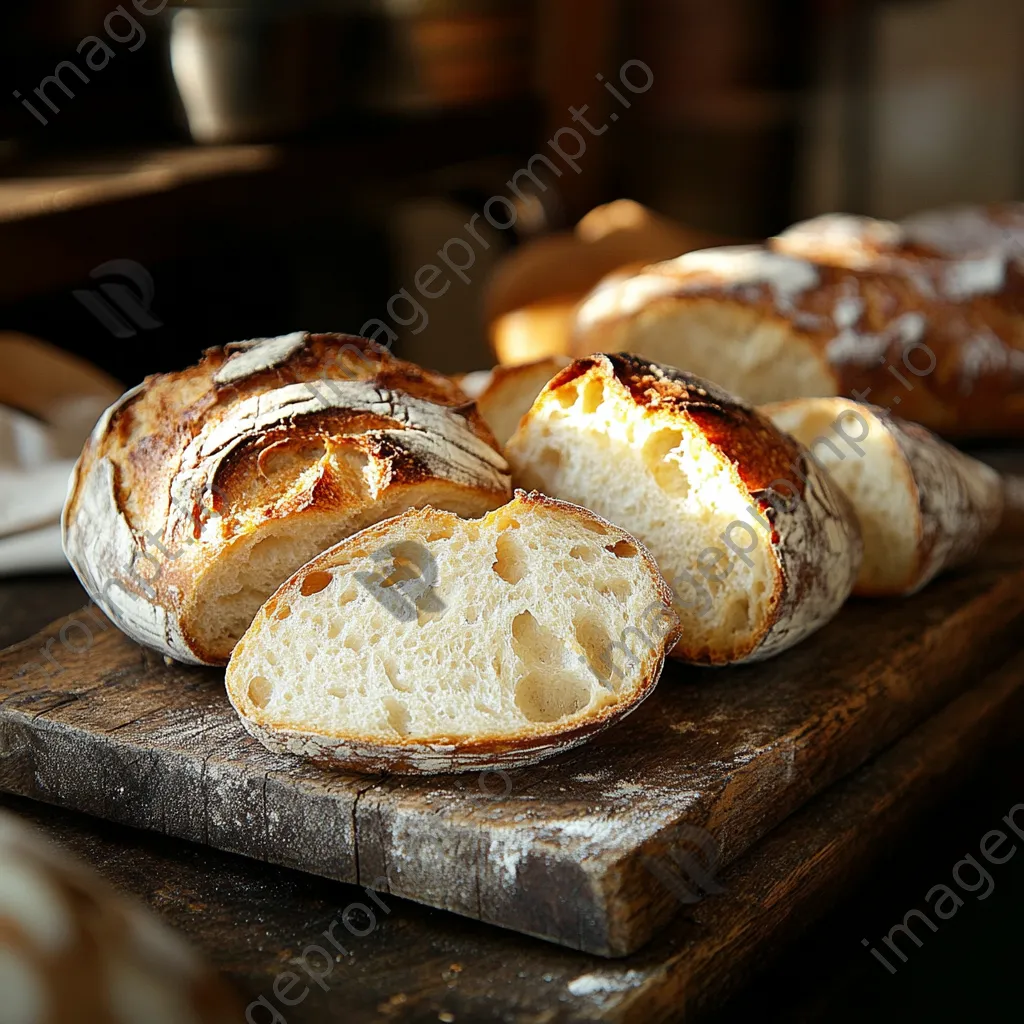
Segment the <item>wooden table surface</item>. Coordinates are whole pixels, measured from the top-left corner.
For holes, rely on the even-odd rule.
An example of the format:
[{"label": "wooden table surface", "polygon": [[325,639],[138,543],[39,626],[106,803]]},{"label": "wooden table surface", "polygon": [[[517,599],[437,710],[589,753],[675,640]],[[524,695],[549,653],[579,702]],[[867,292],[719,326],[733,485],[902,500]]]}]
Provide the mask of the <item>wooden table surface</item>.
[{"label": "wooden table surface", "polygon": [[[996,886],[989,900],[972,903],[893,976],[861,947],[861,937],[884,935],[935,884],[948,880],[951,869],[1014,804],[1024,801],[1024,769],[1013,751],[994,748],[989,758],[950,789],[936,812],[916,821],[867,876],[851,886],[847,898],[795,945],[779,944],[771,971],[744,989],[724,975],[726,1002],[713,1019],[788,1021],[938,1020],[1015,1019],[1019,1011],[1018,963],[1024,946],[1019,922],[1024,918],[1024,856],[993,871]],[[135,894],[185,935],[254,997],[349,904],[368,900],[362,890],[160,836],[148,834],[2,795],[0,803],[33,822],[56,841],[93,864],[120,889]],[[541,1022],[555,1018],[542,1009],[545,995],[564,973],[566,952],[523,937],[511,941],[505,932],[388,896],[387,921],[350,953],[343,977],[332,979],[334,1001],[311,999],[288,1016],[289,1024],[339,1020],[451,1020],[444,995],[473,978],[486,989],[473,1005],[486,1006],[487,977],[518,978],[519,996],[494,1001],[494,1019]],[[16,641],[83,603],[83,594],[70,576],[0,581],[0,647]],[[416,1006],[406,1005],[408,992],[417,992]],[[254,1024],[269,1017],[256,1010]]]}]

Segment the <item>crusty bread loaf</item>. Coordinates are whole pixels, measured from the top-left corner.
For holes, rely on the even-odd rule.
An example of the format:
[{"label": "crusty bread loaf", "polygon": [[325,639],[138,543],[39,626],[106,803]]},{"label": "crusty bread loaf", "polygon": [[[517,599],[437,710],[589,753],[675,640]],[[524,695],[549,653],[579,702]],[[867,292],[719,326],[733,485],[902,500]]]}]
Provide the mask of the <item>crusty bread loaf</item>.
[{"label": "crusty bread loaf", "polygon": [[[574,354],[623,349],[709,377],[748,401],[758,403],[802,397],[844,395],[886,407],[946,435],[1008,435],[1024,433],[1024,262],[1014,252],[1014,233],[993,223],[992,232],[1005,243],[978,249],[984,237],[939,248],[940,224],[955,238],[957,217],[936,214],[902,225],[834,215],[798,225],[764,245],[698,251],[600,284],[579,307],[574,328]],[[997,215],[976,210],[975,222]]]},{"label": "crusty bread loaf", "polygon": [[461,390],[448,378],[394,358],[365,339],[300,333],[210,349],[198,365],[183,372],[151,377],[116,403],[98,424],[78,464],[64,513],[65,551],[93,600],[131,637],[181,661],[222,665],[266,598],[302,564],[342,538],[408,508],[429,504],[474,516],[505,503],[511,492],[506,464],[485,424]]},{"label": "crusty bread loaf", "polygon": [[60,851],[12,815],[0,815],[0,1021],[39,1024],[226,1024],[244,1019],[242,1005],[212,971],[204,967],[197,955],[177,936],[143,908],[119,896],[89,870]]},{"label": "crusty bread loaf", "polygon": [[725,239],[681,225],[633,201],[621,199],[594,208],[579,221],[573,231],[547,235],[527,243],[507,256],[496,270],[488,286],[484,306],[491,342],[499,363],[512,366],[553,355],[567,355],[570,351],[575,305],[607,274],[629,267],[635,270],[654,261],[672,258],[689,250],[722,243]]},{"label": "crusty bread loaf", "polygon": [[888,415],[881,409],[840,398],[799,399],[762,407],[759,411],[806,446],[851,501],[859,521],[864,544],[864,558],[854,593],[869,596],[903,595],[918,591],[941,571],[967,561],[999,524],[1003,502],[1001,481],[996,471],[950,446],[922,427]]},{"label": "crusty bread loaf", "polygon": [[522,416],[528,412],[537,396],[552,377],[572,361],[566,356],[554,356],[544,359],[509,367],[499,366],[493,370],[489,381],[476,397],[477,408],[500,445],[504,445],[515,431]]},{"label": "crusty bread loaf", "polygon": [[684,630],[673,655],[692,662],[716,664],[766,658],[787,648],[829,621],[849,594],[859,569],[861,548],[855,520],[844,497],[791,437],[714,385],[686,373],[626,355],[597,355],[577,360],[549,382],[505,448],[517,483],[590,508],[639,537],[650,549],[675,593],[675,608]]},{"label": "crusty bread loaf", "polygon": [[666,649],[679,635],[668,588],[648,552],[632,537],[584,509],[521,491],[512,502],[477,521],[430,509],[414,510],[360,532],[306,565],[272,597],[236,648],[227,671],[227,691],[246,728],[270,749],[309,756],[346,769],[411,773],[507,767],[533,762],[576,745],[630,712],[651,692],[659,677]]},{"label": "crusty bread loaf", "polygon": [[581,295],[555,296],[500,314],[490,326],[490,342],[498,362],[503,365],[514,366],[553,356],[567,356],[570,347],[576,307]]}]

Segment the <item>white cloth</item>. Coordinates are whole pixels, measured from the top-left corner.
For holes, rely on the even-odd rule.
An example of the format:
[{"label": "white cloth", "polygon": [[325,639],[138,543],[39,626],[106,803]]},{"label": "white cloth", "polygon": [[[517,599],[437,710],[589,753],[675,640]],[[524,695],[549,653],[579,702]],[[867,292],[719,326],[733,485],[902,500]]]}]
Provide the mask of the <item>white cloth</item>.
[{"label": "white cloth", "polygon": [[0,405],[0,577],[27,573],[66,570],[70,568],[63,554],[59,523],[74,462],[93,425],[102,413],[105,402],[99,398],[88,396],[62,405],[45,424],[17,410]]}]

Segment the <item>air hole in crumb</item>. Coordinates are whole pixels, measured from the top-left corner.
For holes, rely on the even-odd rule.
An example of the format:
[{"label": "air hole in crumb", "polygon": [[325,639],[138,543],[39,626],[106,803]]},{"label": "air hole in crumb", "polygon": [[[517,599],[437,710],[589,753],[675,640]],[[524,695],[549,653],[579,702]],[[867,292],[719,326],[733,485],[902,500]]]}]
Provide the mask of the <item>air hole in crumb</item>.
[{"label": "air hole in crumb", "polygon": [[336,639],[340,634],[342,630],[342,625],[334,620],[329,627],[327,633],[328,639]]},{"label": "air hole in crumb", "polygon": [[335,684],[328,687],[327,690],[328,695],[338,699],[345,699],[346,694],[343,688],[339,684]]},{"label": "air hole in crumb", "polygon": [[610,654],[611,639],[602,622],[597,616],[584,612],[578,614],[574,620],[574,631],[576,640],[582,649],[587,663],[598,678],[603,681],[607,680],[610,670],[608,663]]},{"label": "air hole in crumb", "polygon": [[584,386],[582,406],[582,412],[586,414],[592,414],[598,409],[604,398],[604,386],[602,381],[596,377],[591,377]]},{"label": "air hole in crumb", "polygon": [[355,588],[348,588],[337,598],[337,605],[341,607],[356,600],[357,596],[357,592]]},{"label": "air hole in crumb", "polygon": [[538,464],[543,467],[549,469],[554,469],[559,467],[562,462],[562,456],[560,452],[554,448],[550,447],[544,447],[540,452],[538,458]]},{"label": "air hole in crumb", "polygon": [[679,448],[683,440],[682,431],[671,429],[662,429],[651,435],[644,445],[642,456],[645,463],[660,489],[672,497],[685,498],[690,492],[690,483],[678,459],[668,457],[669,453]]},{"label": "air hole in crumb", "polygon": [[347,649],[358,652],[363,646],[363,642],[360,636],[355,635],[346,638],[343,645]]},{"label": "air hole in crumb", "polygon": [[432,527],[425,537],[425,541],[428,543],[441,540],[447,540],[452,538],[454,531],[454,525],[437,525]]},{"label": "air hole in crumb", "polygon": [[556,390],[556,396],[561,406],[566,409],[570,408],[576,403],[578,396],[578,390],[575,384],[568,384]]},{"label": "air hole in crumb", "polygon": [[606,549],[612,553],[618,558],[634,558],[637,554],[637,546],[625,540],[621,540],[612,545],[607,546]]},{"label": "air hole in crumb", "polygon": [[750,611],[749,599],[745,592],[732,599],[726,608],[723,618],[722,626],[724,630],[731,633],[745,628],[749,625]]},{"label": "air hole in crumb", "polygon": [[610,580],[600,585],[598,589],[599,593],[605,596],[612,596],[620,601],[624,601],[632,595],[633,589],[632,584],[625,580]]},{"label": "air hole in crumb", "polygon": [[603,536],[608,536],[609,530],[603,523],[586,516],[577,520],[578,525],[591,532]]},{"label": "air hole in crumb", "polygon": [[382,703],[386,712],[388,721],[392,729],[403,737],[409,734],[410,714],[407,708],[395,698],[384,698]]},{"label": "air hole in crumb", "polygon": [[525,556],[516,538],[508,532],[502,532],[498,537],[496,544],[496,551],[495,560],[492,566],[493,571],[508,583],[514,585],[524,578],[527,572]]},{"label": "air hole in crumb", "polygon": [[383,659],[383,666],[385,675],[390,685],[395,689],[404,692],[408,692],[413,688],[402,680],[396,664],[390,659]]},{"label": "air hole in crumb", "polygon": [[310,663],[314,661],[317,653],[316,647],[307,646],[304,651],[304,656],[306,661]]},{"label": "air hole in crumb", "polygon": [[578,712],[590,702],[590,687],[582,680],[563,672],[529,672],[516,684],[515,703],[526,718],[533,722],[553,722]]},{"label": "air hole in crumb", "polygon": [[248,686],[248,695],[249,699],[253,705],[261,709],[266,707],[269,703],[273,695],[273,684],[265,678],[257,676],[251,679]]},{"label": "air hole in crumb", "polygon": [[290,617],[292,611],[290,606],[285,605],[278,610],[275,616],[277,620],[285,620]]},{"label": "air hole in crumb", "polygon": [[570,556],[588,563],[593,562],[597,559],[597,550],[589,545],[575,545],[570,550]]},{"label": "air hole in crumb", "polygon": [[319,593],[326,589],[331,583],[333,579],[332,575],[327,572],[318,571],[309,573],[303,580],[300,588],[300,592],[303,597],[308,597]]}]

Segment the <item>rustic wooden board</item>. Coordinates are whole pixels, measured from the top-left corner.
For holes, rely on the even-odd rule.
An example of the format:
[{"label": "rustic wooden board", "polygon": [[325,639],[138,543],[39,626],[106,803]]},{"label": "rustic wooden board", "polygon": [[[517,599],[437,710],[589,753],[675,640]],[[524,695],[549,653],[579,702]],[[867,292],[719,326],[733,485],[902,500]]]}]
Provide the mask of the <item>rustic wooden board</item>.
[{"label": "rustic wooden board", "polygon": [[[868,764],[809,803],[717,878],[722,892],[683,912],[643,950],[616,962],[550,945],[388,896],[370,934],[345,940],[349,950],[319,987],[298,970],[300,1003],[285,1008],[275,996],[274,982],[355,902],[369,903],[362,890],[4,796],[0,802],[41,827],[54,840],[97,867],[116,887],[137,896],[181,932],[237,986],[248,1006],[263,1000],[253,1011],[253,1021],[273,1020],[268,1004],[292,1024],[318,1024],[334,1020],[420,1024],[442,1020],[575,1024],[597,1020],[626,1023],[701,1019],[744,986],[831,906],[867,892],[861,886],[880,864],[887,875],[906,835],[916,834],[916,865],[931,855],[920,846],[949,845],[945,868],[970,846],[1021,796],[1009,761],[1024,735],[1024,656],[1019,655]],[[858,944],[860,933],[844,918],[830,955],[850,956],[846,974],[863,958],[867,974],[890,980]],[[959,812],[917,835],[927,810],[961,793],[970,784],[979,818]],[[783,1020],[814,991],[814,981],[805,977],[796,991],[772,992],[771,1019]],[[799,1019],[827,1019],[831,1004]],[[972,925],[987,940],[990,917]],[[985,767],[984,793],[976,792],[980,767]],[[323,969],[315,954],[310,961],[314,973]],[[798,973],[816,968],[801,958]]]},{"label": "rustic wooden board", "polygon": [[[636,949],[679,910],[676,895],[649,867],[668,856],[690,824],[709,830],[730,862],[822,788],[847,774],[952,698],[1011,648],[1024,607],[1024,561],[1020,547],[1008,545],[990,551],[971,572],[948,577],[912,600],[888,604],[854,602],[824,631],[796,650],[767,664],[722,672],[669,670],[655,695],[629,720],[584,748],[540,766],[507,774],[416,780],[331,773],[264,751],[244,733],[223,696],[220,673],[171,666],[79,613],[0,656],[0,789],[346,881],[353,881],[601,955],[625,955]],[[63,671],[49,676],[40,652],[46,644]],[[62,632],[79,653],[52,641]]]}]

